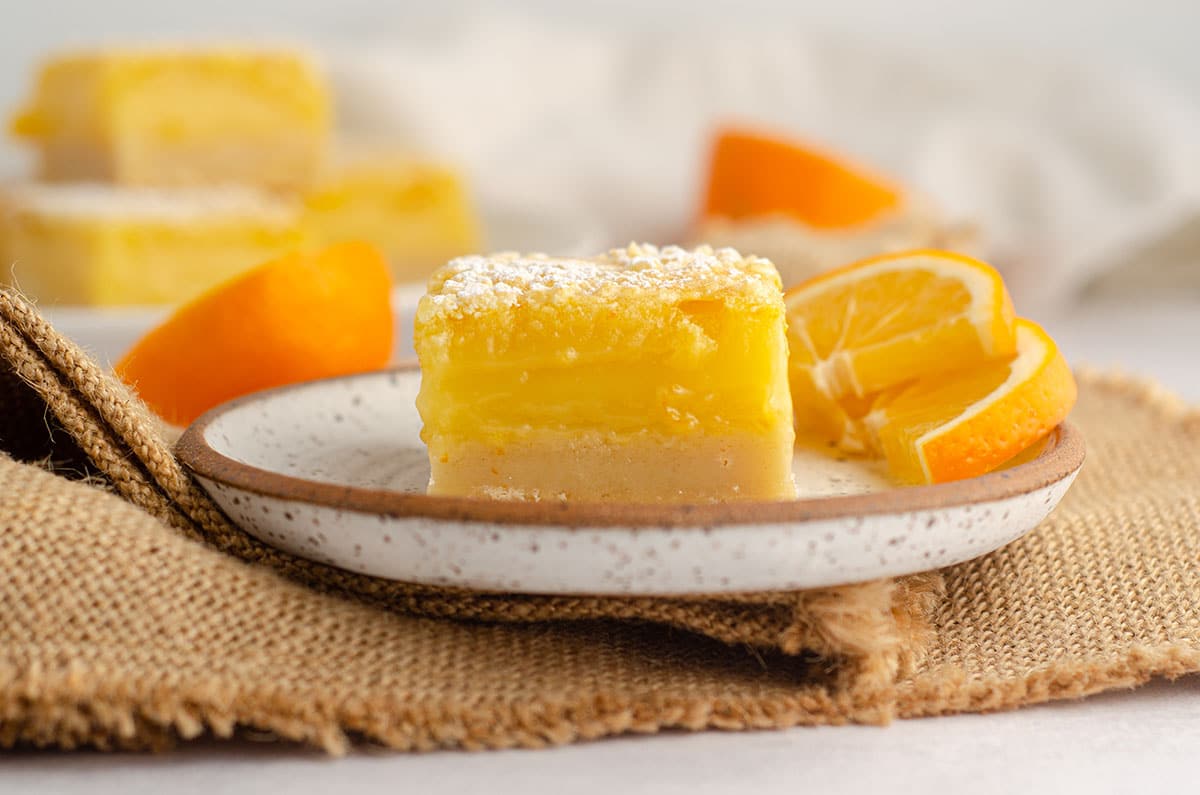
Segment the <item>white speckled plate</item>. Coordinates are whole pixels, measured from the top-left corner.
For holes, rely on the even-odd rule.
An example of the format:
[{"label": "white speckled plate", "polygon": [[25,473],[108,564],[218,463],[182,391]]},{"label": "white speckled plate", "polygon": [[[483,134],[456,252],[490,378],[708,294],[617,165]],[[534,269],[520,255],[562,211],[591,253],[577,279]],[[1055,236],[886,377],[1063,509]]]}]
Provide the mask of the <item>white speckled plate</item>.
[{"label": "white speckled plate", "polygon": [[932,486],[891,486],[876,464],[798,449],[794,467],[804,498],[793,501],[691,505],[527,503],[426,496],[428,464],[415,405],[420,372],[411,364],[390,371],[307,383],[250,395],[210,411],[186,431],[178,446],[179,455],[229,517],[264,542],[299,556],[370,575],[415,582],[533,593],[620,594],[712,593],[818,587],[916,572],[967,560],[1007,544],[1035,527],[1061,499],[1083,463],[1083,440],[1071,425],[1058,427],[1036,459],[968,481]]}]

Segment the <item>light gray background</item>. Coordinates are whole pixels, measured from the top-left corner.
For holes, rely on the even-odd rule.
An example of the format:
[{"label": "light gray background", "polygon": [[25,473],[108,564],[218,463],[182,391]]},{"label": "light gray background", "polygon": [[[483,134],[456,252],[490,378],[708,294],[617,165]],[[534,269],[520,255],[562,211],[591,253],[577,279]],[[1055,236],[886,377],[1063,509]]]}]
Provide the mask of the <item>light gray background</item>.
[{"label": "light gray background", "polygon": [[824,0],[513,0],[188,0],[3,0],[0,28],[0,108],[11,108],[22,94],[32,61],[48,47],[111,38],[138,39],[153,35],[223,36],[227,37],[288,36],[340,44],[393,38],[465,15],[516,13],[575,24],[622,29],[627,26],[677,27],[719,22],[723,25],[791,25],[907,42],[914,46],[960,48],[966,58],[974,47],[1012,47],[1065,52],[1081,57],[1149,67],[1200,100],[1200,3],[1190,0]]}]

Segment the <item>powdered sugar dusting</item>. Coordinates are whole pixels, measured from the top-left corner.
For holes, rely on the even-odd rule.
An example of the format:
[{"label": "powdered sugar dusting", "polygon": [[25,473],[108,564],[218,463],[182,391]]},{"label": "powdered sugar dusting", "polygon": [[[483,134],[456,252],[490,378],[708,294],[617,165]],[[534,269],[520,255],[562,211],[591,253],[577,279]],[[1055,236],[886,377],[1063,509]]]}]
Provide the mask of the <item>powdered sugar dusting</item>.
[{"label": "powdered sugar dusting", "polygon": [[273,225],[288,226],[298,222],[300,208],[292,203],[240,186],[175,189],[115,186],[97,183],[27,183],[4,187],[0,201],[8,212],[27,212],[43,216],[109,220],[128,219],[175,223],[186,223],[215,218],[250,218]]},{"label": "powdered sugar dusting", "polygon": [[507,252],[484,256],[467,256],[452,261],[431,278],[426,303],[427,308],[451,314],[466,314],[521,302],[545,302],[568,301],[586,297],[605,302],[617,302],[631,297],[660,296],[663,300],[676,301],[725,293],[777,295],[781,287],[778,275],[770,261],[755,257],[743,257],[735,249],[703,246],[690,250],[675,246],[658,247],[647,244],[633,244],[593,258],[565,258]]}]

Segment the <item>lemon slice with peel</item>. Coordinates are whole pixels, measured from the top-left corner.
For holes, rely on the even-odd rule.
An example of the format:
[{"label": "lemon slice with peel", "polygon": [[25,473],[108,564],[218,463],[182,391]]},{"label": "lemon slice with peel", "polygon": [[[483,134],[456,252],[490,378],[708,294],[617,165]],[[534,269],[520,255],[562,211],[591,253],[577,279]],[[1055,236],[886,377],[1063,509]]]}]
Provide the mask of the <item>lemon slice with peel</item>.
[{"label": "lemon slice with peel", "polygon": [[788,319],[792,389],[802,398],[797,405],[798,417],[807,399],[837,401],[848,396],[866,399],[895,386],[933,374],[957,370],[985,360],[1012,356],[1016,350],[1014,309],[1000,274],[991,266],[960,254],[934,250],[920,250],[873,257],[827,273],[792,288],[785,295]]},{"label": "lemon slice with peel", "polygon": [[1053,340],[1035,323],[1020,318],[1016,323],[1017,355],[1009,359],[983,363],[956,373],[919,380],[895,394],[880,398],[861,421],[858,433],[869,439],[868,445],[883,453],[893,475],[904,482],[937,483],[978,476],[1001,466],[1035,444],[1063,421],[1076,401],[1077,387],[1069,367]]}]

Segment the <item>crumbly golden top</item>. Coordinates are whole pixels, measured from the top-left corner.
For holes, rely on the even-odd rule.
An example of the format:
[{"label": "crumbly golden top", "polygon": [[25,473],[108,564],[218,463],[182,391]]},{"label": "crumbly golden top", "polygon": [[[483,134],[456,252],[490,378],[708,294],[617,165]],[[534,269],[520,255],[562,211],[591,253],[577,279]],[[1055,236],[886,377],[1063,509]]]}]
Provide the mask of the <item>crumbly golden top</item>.
[{"label": "crumbly golden top", "polygon": [[452,261],[432,276],[420,313],[424,320],[479,315],[517,306],[574,305],[612,306],[626,311],[641,306],[718,298],[727,304],[757,304],[779,300],[781,282],[775,267],[767,260],[752,256],[744,257],[733,249],[702,246],[689,250],[675,246],[659,247],[647,244],[634,244],[591,258],[561,258],[538,254],[501,253],[487,256],[467,256]]}]

